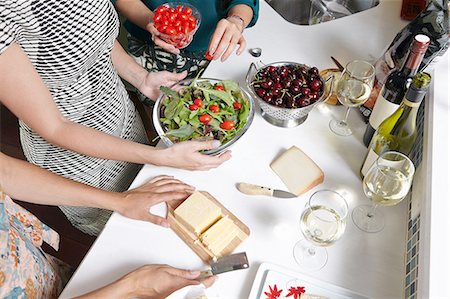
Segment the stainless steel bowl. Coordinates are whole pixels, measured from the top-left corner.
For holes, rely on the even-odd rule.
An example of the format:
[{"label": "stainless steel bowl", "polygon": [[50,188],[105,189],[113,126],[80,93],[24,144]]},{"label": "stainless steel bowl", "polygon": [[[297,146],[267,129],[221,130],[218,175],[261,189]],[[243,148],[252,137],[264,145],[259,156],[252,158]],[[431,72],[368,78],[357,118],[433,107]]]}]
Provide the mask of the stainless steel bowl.
[{"label": "stainless steel bowl", "polygon": [[[253,98],[257,99],[259,105],[262,111],[262,117],[271,124],[281,127],[294,127],[299,125],[306,120],[310,111],[318,104],[327,100],[331,93],[322,92],[319,99],[315,102],[307,106],[299,108],[285,108],[276,106],[268,103],[259,97],[256,93],[251,82],[254,80],[255,76],[260,70],[269,66],[273,66],[277,67],[285,65],[294,65],[310,67],[306,65],[293,62],[275,62],[277,63],[266,64],[258,68],[255,63],[251,63],[246,76],[246,81],[247,87]],[[332,82],[330,88],[324,88],[324,90],[333,90],[333,80],[329,79],[325,81],[320,77],[324,83]]]},{"label": "stainless steel bowl", "polygon": [[[243,96],[246,100],[250,102],[250,109],[249,114],[247,118],[246,124],[238,132],[232,139],[225,143],[214,149],[203,151],[204,154],[213,155],[217,155],[223,152],[231,147],[235,142],[241,138],[248,129],[253,121],[255,110],[255,104],[253,99],[248,92],[241,88],[240,89]],[[174,144],[169,138],[164,135],[167,130],[164,124],[161,123],[160,119],[163,105],[162,104],[166,97],[162,92],[156,101],[155,105],[154,105],[152,118],[156,131],[163,142],[168,147]],[[207,81],[213,83],[213,84],[222,81],[217,79],[209,78],[201,78],[196,81],[201,82]],[[191,83],[192,79],[186,79],[177,83],[177,85],[187,86]]]}]

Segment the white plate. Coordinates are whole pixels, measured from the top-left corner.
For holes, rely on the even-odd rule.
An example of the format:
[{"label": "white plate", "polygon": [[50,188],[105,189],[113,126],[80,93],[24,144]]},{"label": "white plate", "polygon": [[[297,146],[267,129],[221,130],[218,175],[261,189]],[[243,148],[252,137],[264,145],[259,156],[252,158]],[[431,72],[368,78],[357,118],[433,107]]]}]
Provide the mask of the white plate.
[{"label": "white plate", "polygon": [[[280,266],[268,263],[262,263],[258,270],[248,298],[251,299],[266,299],[267,297],[263,292],[269,292],[269,285],[273,288],[276,283],[277,289],[282,291],[279,299],[285,298],[290,299],[294,298],[293,296],[287,297],[289,288],[292,287],[303,286],[305,289],[305,294],[310,295],[310,298],[325,299],[325,298],[334,299],[352,298],[353,299],[366,299],[367,297],[352,291],[317,279],[291,270]],[[307,296],[301,296],[301,298],[305,298]]]}]

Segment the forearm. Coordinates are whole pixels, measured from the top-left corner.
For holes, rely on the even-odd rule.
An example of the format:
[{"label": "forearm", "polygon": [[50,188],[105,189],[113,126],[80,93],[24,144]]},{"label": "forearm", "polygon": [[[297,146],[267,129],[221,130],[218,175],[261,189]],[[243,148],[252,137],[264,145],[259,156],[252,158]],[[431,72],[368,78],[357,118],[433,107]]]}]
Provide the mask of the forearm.
[{"label": "forearm", "polygon": [[119,212],[122,212],[123,195],[120,193],[109,192],[94,188],[87,185],[70,180],[57,175],[29,163],[9,157],[0,153],[0,184],[3,191],[12,197],[24,201],[38,204],[53,205],[81,206],[107,209]]},{"label": "forearm", "polygon": [[147,25],[153,18],[153,13],[142,1],[138,0],[132,0],[134,1],[126,0],[117,0],[115,4],[116,9],[130,21],[145,30]]},{"label": "forearm", "polygon": [[79,296],[73,299],[82,299],[111,298],[130,298],[134,297],[130,291],[128,290],[132,288],[130,285],[131,282],[126,281],[126,276],[118,280],[117,281],[98,289],[83,295]]},{"label": "forearm", "polygon": [[234,6],[228,11],[228,16],[236,15],[242,18],[243,22],[244,20],[243,28],[247,27],[251,21],[253,17],[253,12],[252,8],[247,5],[243,4],[239,4]]},{"label": "forearm", "polygon": [[149,146],[124,140],[88,127],[69,121],[63,117],[55,104],[51,94],[27,57],[18,45],[14,44],[0,56],[0,101],[5,105],[20,119],[41,136],[49,142],[58,146],[86,155],[99,158],[140,163],[154,163],[162,158],[157,156],[161,152]]},{"label": "forearm", "polygon": [[120,77],[128,82],[135,87],[139,88],[145,79],[147,72],[143,67],[136,63],[132,57],[126,52],[116,39],[112,52],[112,61],[114,66]]},{"label": "forearm", "polygon": [[69,149],[73,151],[93,157],[110,160],[124,161],[142,164],[150,164],[159,165],[161,150],[157,149],[151,146],[119,138],[79,124],[68,121],[62,123],[52,132],[51,137],[47,138],[43,137],[50,142],[63,148]]}]

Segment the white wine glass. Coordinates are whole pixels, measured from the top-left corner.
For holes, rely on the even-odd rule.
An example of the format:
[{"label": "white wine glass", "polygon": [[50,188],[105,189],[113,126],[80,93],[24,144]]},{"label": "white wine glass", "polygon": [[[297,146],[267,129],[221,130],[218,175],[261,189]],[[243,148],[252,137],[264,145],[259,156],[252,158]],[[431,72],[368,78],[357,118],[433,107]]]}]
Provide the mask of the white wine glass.
[{"label": "white wine glass", "polygon": [[355,60],[348,63],[342,73],[337,84],[336,92],[337,97],[341,104],[347,107],[345,118],[342,120],[338,120],[334,119],[330,121],[329,126],[334,133],[341,136],[347,136],[352,135],[352,131],[348,125],[348,118],[351,107],[357,107],[362,105],[369,99],[372,89],[374,81],[375,69],[373,65],[368,62],[361,60]]},{"label": "white wine glass", "polygon": [[358,228],[366,232],[374,233],[383,230],[385,223],[384,216],[381,211],[377,210],[378,205],[391,206],[398,204],[405,198],[409,191],[411,186],[415,170],[414,164],[408,157],[401,153],[393,151],[389,151],[382,154],[369,169],[363,180],[363,189],[366,196],[372,201],[373,205],[360,205],[353,209],[352,216],[353,221]]},{"label": "white wine glass", "polygon": [[345,231],[346,223],[346,219],[348,212],[348,205],[345,199],[338,193],[334,191],[325,189],[326,190],[320,190],[311,195],[300,218],[300,229],[305,239],[298,241],[294,247],[293,254],[296,261],[303,269],[310,271],[321,269],[326,263],[328,259],[328,254],[325,247],[329,246],[339,239]]}]

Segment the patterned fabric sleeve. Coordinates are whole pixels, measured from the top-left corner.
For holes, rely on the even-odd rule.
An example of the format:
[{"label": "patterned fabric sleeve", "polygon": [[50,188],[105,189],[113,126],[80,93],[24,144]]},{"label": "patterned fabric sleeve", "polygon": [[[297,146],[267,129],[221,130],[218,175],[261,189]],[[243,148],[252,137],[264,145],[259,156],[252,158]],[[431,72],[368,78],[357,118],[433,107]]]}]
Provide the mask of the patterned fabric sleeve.
[{"label": "patterned fabric sleeve", "polygon": [[1,1],[0,4],[0,54],[2,54],[15,40],[17,30],[17,26],[12,22],[12,14],[10,10],[6,6],[6,4]]},{"label": "patterned fabric sleeve", "polygon": [[231,0],[226,12],[227,15],[228,13],[228,11],[234,6],[240,4],[244,4],[252,8],[253,12],[253,17],[251,21],[247,27],[251,27],[256,24],[257,18],[258,20],[259,10],[259,0]]}]

